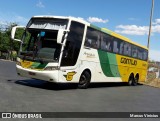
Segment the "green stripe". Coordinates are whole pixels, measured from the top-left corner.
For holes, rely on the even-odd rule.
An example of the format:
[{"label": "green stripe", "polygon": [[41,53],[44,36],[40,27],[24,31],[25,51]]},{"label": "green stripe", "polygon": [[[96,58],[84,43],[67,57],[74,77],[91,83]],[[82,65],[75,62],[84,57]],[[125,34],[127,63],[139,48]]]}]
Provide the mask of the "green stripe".
[{"label": "green stripe", "polygon": [[106,28],[101,28],[96,26],[92,24],[89,26],[91,27],[102,32],[106,33],[110,35],[114,32]]},{"label": "green stripe", "polygon": [[101,31],[101,28],[91,24],[90,27],[91,27],[100,31]]},{"label": "green stripe", "polygon": [[100,58],[100,64],[104,74],[108,77],[120,77],[120,76],[117,63],[116,59],[116,55],[111,53],[106,52],[101,50],[98,50],[99,60]]},{"label": "green stripe", "polygon": [[46,63],[42,64],[38,62],[34,62],[30,67],[30,68],[35,69],[44,69],[48,63]]},{"label": "green stripe", "polygon": [[103,29],[102,27],[101,31],[110,35],[113,33],[112,31],[105,28]]},{"label": "green stripe", "polygon": [[46,67],[47,63],[43,63],[45,64],[41,64],[36,68],[39,69],[44,69]]}]

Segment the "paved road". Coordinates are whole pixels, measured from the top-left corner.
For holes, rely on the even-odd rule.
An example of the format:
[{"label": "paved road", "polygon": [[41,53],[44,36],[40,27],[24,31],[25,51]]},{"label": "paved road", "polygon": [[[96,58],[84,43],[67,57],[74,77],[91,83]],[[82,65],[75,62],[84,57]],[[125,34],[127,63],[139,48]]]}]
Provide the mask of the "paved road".
[{"label": "paved road", "polygon": [[28,112],[92,112],[149,112],[160,112],[160,89],[147,86],[141,85],[134,87],[130,87],[124,84],[115,84],[111,83],[103,84],[92,84],[89,88],[85,90],[81,89],[76,89],[75,85],[62,85],[58,88],[53,84],[49,84],[43,81],[26,78],[17,76],[14,62],[4,61],[0,60],[0,112],[23,112],[21,111]]}]

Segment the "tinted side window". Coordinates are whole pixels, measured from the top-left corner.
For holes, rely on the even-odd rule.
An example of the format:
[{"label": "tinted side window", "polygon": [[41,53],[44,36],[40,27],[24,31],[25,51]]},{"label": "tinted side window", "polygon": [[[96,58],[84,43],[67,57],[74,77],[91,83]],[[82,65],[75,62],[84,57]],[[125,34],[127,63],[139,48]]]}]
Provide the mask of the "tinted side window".
[{"label": "tinted side window", "polygon": [[114,39],[113,44],[113,52],[115,53],[119,53],[119,48],[120,50],[118,39]]},{"label": "tinted side window", "polygon": [[102,33],[101,38],[101,48],[102,50],[112,52],[113,46],[113,40],[114,38],[106,34]]},{"label": "tinted side window", "polygon": [[98,49],[100,44],[100,32],[92,28],[88,27],[86,37],[85,44],[83,44],[87,47],[89,47],[93,48]]},{"label": "tinted side window", "polygon": [[126,42],[124,44],[124,55],[131,56],[131,44],[130,44]]},{"label": "tinted side window", "polygon": [[133,45],[132,46],[132,57],[137,58],[138,52],[137,47]]},{"label": "tinted side window", "polygon": [[65,46],[62,59],[61,66],[74,66],[76,64],[79,54],[82,42],[84,30],[84,25],[80,23],[76,22],[73,21],[71,24],[70,31],[67,38],[66,46]]},{"label": "tinted side window", "polygon": [[147,50],[143,50],[143,52],[142,56],[143,60],[147,60],[148,58],[148,51]]},{"label": "tinted side window", "polygon": [[123,54],[124,52],[124,42],[122,41],[120,41],[120,49],[119,54]]},{"label": "tinted side window", "polygon": [[143,59],[143,49],[139,48],[138,49],[138,59]]}]

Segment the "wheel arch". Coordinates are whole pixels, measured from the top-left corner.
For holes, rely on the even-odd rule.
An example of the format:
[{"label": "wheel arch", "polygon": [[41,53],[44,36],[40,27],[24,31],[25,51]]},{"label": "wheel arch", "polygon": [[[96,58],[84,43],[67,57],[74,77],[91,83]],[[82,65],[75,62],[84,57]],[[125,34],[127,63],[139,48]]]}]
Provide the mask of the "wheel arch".
[{"label": "wheel arch", "polygon": [[91,77],[92,80],[92,76],[91,69],[87,68],[85,70],[84,68],[81,72],[81,74],[86,71],[88,71]]},{"label": "wheel arch", "polygon": [[139,73],[138,73],[134,76],[137,77],[139,80]]},{"label": "wheel arch", "polygon": [[79,74],[80,76],[79,77],[80,79],[81,74],[86,71],[88,71],[89,72],[91,76],[91,81],[93,78],[93,73],[91,68],[87,67],[84,68],[84,67],[80,69]]},{"label": "wheel arch", "polygon": [[84,69],[81,73],[81,75],[79,79],[78,88],[85,89],[87,89],[91,81],[91,73],[90,69],[86,69],[88,68]]}]

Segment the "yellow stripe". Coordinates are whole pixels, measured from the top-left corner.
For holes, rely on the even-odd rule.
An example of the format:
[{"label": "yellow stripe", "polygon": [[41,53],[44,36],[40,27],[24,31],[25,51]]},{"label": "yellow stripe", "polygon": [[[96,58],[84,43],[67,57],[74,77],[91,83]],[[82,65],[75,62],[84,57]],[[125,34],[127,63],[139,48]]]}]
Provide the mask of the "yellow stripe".
[{"label": "yellow stripe", "polygon": [[29,68],[33,63],[34,62],[23,60],[25,61],[21,60],[20,62],[22,67],[25,68]]}]

